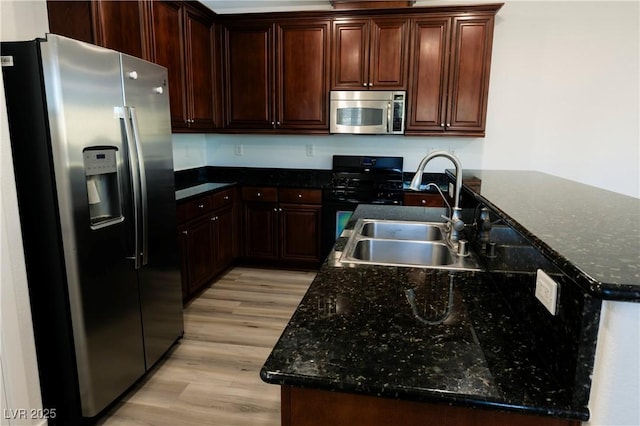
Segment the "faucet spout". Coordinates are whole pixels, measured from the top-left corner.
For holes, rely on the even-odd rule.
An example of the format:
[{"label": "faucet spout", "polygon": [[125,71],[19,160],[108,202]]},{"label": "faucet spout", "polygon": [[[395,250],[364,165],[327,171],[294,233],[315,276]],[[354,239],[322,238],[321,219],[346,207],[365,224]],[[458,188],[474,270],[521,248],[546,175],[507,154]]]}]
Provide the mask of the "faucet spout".
[{"label": "faucet spout", "polygon": [[446,219],[450,224],[450,240],[455,243],[459,242],[461,232],[465,225],[462,219],[462,211],[459,205],[460,195],[462,184],[462,167],[461,163],[457,157],[450,153],[445,151],[434,151],[424,157],[421,161],[409,187],[412,190],[419,191],[425,167],[433,158],[442,157],[449,159],[454,164],[456,171],[456,179],[454,201],[454,207],[450,213],[450,217]]},{"label": "faucet spout", "polygon": [[449,159],[454,164],[456,171],[456,178],[454,202],[454,208],[459,208],[459,202],[462,183],[462,165],[458,158],[446,151],[435,151],[425,156],[421,161],[415,174],[410,184],[409,188],[415,191],[419,191],[422,180],[422,176],[427,165],[433,158],[442,157]]}]

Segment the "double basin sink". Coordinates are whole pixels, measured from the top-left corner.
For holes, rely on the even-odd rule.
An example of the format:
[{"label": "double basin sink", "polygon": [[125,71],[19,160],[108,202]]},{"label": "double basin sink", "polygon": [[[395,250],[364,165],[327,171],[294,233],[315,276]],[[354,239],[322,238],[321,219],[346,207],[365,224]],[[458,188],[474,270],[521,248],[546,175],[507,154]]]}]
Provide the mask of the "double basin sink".
[{"label": "double basin sink", "polygon": [[340,258],[340,263],[348,265],[375,265],[415,267],[441,269],[477,271],[481,269],[473,254],[459,256],[447,239],[447,224],[438,222],[417,222],[386,220],[358,219]]}]

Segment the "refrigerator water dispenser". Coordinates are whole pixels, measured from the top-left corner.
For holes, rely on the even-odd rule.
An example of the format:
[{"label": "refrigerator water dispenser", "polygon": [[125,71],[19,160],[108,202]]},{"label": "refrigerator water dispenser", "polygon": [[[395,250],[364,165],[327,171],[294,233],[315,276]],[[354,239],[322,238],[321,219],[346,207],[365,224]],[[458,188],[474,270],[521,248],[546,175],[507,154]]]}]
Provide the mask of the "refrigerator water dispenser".
[{"label": "refrigerator water dispenser", "polygon": [[111,147],[107,148],[101,147],[99,148],[88,148],[83,151],[84,164],[87,192],[87,199],[89,207],[90,223],[92,229],[96,229],[123,221],[119,181],[118,177],[116,155],[117,157],[117,148]]}]

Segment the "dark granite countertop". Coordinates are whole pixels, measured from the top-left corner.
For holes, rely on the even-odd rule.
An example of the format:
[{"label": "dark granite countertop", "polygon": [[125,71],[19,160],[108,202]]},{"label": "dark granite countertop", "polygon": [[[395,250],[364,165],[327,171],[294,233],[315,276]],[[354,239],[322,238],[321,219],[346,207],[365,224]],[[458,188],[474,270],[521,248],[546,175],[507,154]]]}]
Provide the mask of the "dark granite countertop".
[{"label": "dark granite countertop", "polygon": [[[263,367],[261,377],[268,383],[308,387],[392,398],[478,407],[583,420],[589,417],[587,406],[592,357],[586,356],[585,366],[576,360],[578,351],[594,353],[600,301],[582,300],[580,291],[574,294],[570,283],[564,283],[562,313],[537,340],[527,322],[549,321],[541,306],[524,304],[532,317],[521,320],[488,272],[456,272],[406,267],[372,266],[342,267],[332,252],[323,266]],[[436,220],[444,210],[396,206],[359,206],[346,229],[351,228],[359,217],[426,221]],[[418,311],[433,324],[426,324],[416,318],[405,294],[406,289],[414,289]],[[511,279],[510,285],[530,299],[528,287],[531,275]],[[551,333],[559,342],[557,350],[547,350],[555,365],[549,366],[549,359],[539,358],[540,347],[553,347],[548,337]],[[340,238],[335,246],[338,251],[344,244],[346,238]],[[561,330],[558,337],[551,330],[555,327]],[[584,327],[591,328],[591,333],[584,333]],[[563,347],[562,341],[572,341]]]},{"label": "dark granite countertop", "polygon": [[179,171],[175,172],[176,188],[181,189],[208,182],[236,182],[243,185],[258,186],[270,186],[304,188],[322,188],[329,183],[331,170],[299,169],[261,168],[245,167],[222,167],[208,166],[194,169]]},{"label": "dark granite countertop", "polygon": [[529,236],[533,243],[581,284],[585,290],[597,297],[608,300],[640,301],[640,199],[627,196],[539,172],[510,171],[467,170],[464,177],[476,176],[481,179],[481,188],[477,191],[477,198],[507,218],[510,225]]},{"label": "dark granite countertop", "polygon": [[203,194],[209,192],[216,191],[221,189],[230,187],[236,185],[236,182],[225,182],[223,183],[209,182],[207,183],[203,183],[192,186],[179,190],[177,190],[175,196],[177,201],[183,200]]}]

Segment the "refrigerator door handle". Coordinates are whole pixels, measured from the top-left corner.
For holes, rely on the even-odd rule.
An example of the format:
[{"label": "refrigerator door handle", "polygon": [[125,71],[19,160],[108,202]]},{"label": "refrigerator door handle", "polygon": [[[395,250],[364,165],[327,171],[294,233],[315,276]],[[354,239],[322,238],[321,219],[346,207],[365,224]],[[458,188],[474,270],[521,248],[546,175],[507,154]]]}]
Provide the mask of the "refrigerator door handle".
[{"label": "refrigerator door handle", "polygon": [[129,107],[133,134],[133,139],[137,155],[137,166],[139,174],[140,196],[140,214],[142,231],[141,238],[142,250],[140,254],[142,266],[148,265],[148,205],[147,194],[148,196],[146,177],[144,157],[142,150],[139,130],[139,126],[135,107]]},{"label": "refrigerator door handle", "polygon": [[132,184],[133,205],[134,243],[134,255],[126,258],[134,261],[135,269],[140,269],[141,265],[140,252],[140,201],[140,176],[138,168],[139,163],[138,158],[138,152],[135,146],[135,138],[130,119],[131,115],[130,107],[121,107],[120,118],[124,125],[126,141],[124,141],[129,159],[129,167]]}]

